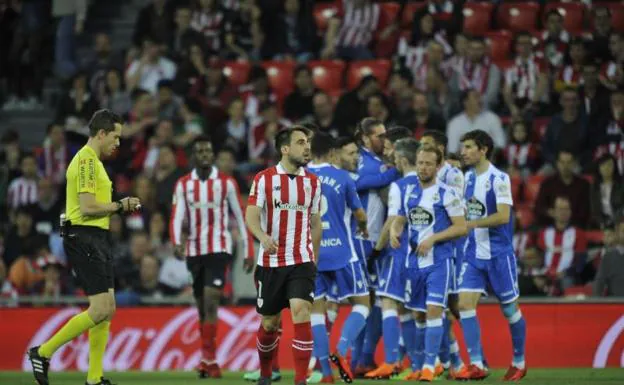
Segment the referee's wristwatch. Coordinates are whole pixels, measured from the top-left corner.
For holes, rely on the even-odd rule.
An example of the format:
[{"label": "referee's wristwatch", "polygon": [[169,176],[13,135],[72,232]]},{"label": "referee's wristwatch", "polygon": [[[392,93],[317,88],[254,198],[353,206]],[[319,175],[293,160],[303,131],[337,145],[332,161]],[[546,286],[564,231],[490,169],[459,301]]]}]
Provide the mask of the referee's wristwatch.
[{"label": "referee's wristwatch", "polygon": [[117,207],[116,213],[122,213],[123,211],[123,203],[120,201],[116,201]]}]

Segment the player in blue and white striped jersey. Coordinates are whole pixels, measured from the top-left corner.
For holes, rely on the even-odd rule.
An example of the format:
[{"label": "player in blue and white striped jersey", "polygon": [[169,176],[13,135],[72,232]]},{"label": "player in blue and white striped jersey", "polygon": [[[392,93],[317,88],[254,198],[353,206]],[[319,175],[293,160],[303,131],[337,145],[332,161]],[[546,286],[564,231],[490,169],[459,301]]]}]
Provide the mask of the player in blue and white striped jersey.
[{"label": "player in blue and white striped jersey", "polygon": [[[448,307],[449,309],[444,320],[444,333],[441,346],[440,355],[440,359],[444,368],[450,369],[451,377],[462,368],[463,364],[459,352],[459,346],[452,329],[452,324],[455,319],[459,319],[457,281],[461,265],[464,246],[466,242],[465,236],[454,240],[454,257],[452,260],[452,265],[453,275],[449,292]],[[438,181],[453,188],[460,198],[463,199],[464,189],[464,175],[462,171],[447,161],[446,156],[446,150],[448,139],[445,133],[437,130],[426,130],[423,134],[420,140],[421,146],[428,147],[434,147],[440,150],[444,157],[442,165],[438,171],[437,176]]]},{"label": "player in blue and white striped jersey", "polygon": [[416,166],[421,189],[407,190],[402,198],[398,217],[393,221],[390,236],[392,247],[396,248],[400,247],[400,238],[407,224],[410,253],[406,259],[407,277],[405,306],[415,312],[416,319],[421,321],[426,312],[426,327],[424,343],[424,357],[419,350],[423,347],[415,346],[414,359],[415,372],[406,379],[416,379],[432,382],[443,333],[443,318],[452,276],[451,262],[454,252],[453,240],[467,233],[464,204],[452,187],[441,183],[437,179],[437,171],[441,167],[443,158],[441,151],[434,147],[409,148],[396,145],[396,156],[405,169]]},{"label": "player in blue and white striped jersey", "polygon": [[351,313],[343,325],[342,334],[335,352],[331,355],[331,359],[338,367],[342,379],[350,382],[353,378],[350,368],[345,359],[347,351],[364,327],[369,313],[370,304],[368,288],[363,268],[356,253],[351,232],[351,221],[354,216],[357,223],[357,231],[366,237],[367,219],[356,190],[355,183],[348,172],[333,165],[335,150],[331,135],[323,133],[316,133],[312,140],[312,152],[315,162],[308,165],[308,170],[315,174],[321,183],[321,210],[322,232],[321,246],[317,264],[318,273],[316,278],[315,297],[311,316],[315,355],[320,362],[323,375],[322,382],[333,382],[332,371],[329,363],[330,351],[325,319],[326,299],[332,297],[338,301],[349,299],[354,305]]},{"label": "player in blue and white striped jersey", "polygon": [[476,314],[476,308],[482,294],[486,294],[486,290],[489,286],[501,303],[502,310],[509,323],[512,338],[513,352],[512,363],[503,380],[519,380],[526,375],[524,351],[525,347],[526,325],[518,304],[519,293],[516,268],[517,264],[512,242],[513,230],[511,181],[507,174],[499,170],[488,160],[494,147],[493,140],[484,130],[474,130],[464,135],[461,139],[462,146],[461,153],[465,165],[470,168],[465,177],[466,184],[464,197],[466,202],[469,232],[459,279],[459,303],[462,328],[470,355],[471,365],[456,375],[457,379],[481,379],[489,375],[483,364],[479,325]]}]

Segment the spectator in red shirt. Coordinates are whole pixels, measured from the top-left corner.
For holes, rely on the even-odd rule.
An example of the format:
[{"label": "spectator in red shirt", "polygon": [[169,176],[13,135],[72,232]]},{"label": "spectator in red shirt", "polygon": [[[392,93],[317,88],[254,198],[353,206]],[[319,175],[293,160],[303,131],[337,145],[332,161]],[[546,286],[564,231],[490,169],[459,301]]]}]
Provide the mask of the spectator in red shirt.
[{"label": "spectator in red shirt", "polygon": [[576,166],[576,158],[574,154],[567,150],[562,150],[558,153],[556,166],[557,168],[557,174],[546,178],[541,185],[535,204],[535,214],[538,224],[542,226],[548,226],[554,223],[555,217],[554,204],[556,197],[566,197],[570,203],[572,212],[571,224],[578,227],[585,228],[590,222],[591,217],[590,204],[590,187],[588,182],[584,179],[574,174],[574,170]]},{"label": "spectator in red shirt", "polygon": [[586,260],[587,244],[587,240],[583,230],[571,224],[572,212],[572,206],[570,200],[564,196],[558,196],[555,200],[552,208],[554,221],[554,225],[544,228],[539,232],[537,244],[545,252],[544,274],[553,281],[560,290],[564,290],[577,282],[577,277],[582,270]]}]

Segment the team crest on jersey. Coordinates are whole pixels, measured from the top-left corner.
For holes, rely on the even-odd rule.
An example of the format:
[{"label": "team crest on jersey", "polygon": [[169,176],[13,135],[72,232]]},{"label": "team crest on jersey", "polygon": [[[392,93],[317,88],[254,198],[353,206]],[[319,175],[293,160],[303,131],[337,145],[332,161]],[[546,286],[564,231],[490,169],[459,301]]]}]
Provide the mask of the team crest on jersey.
[{"label": "team crest on jersey", "polygon": [[432,198],[433,203],[438,203],[440,201],[440,197],[439,193],[435,192]]},{"label": "team crest on jersey", "polygon": [[483,217],[486,213],[486,208],[484,204],[474,197],[471,197],[467,202],[467,208],[468,218],[479,218]]},{"label": "team crest on jersey", "polygon": [[380,167],[380,172],[382,173],[386,171],[387,171],[387,166],[384,164],[383,163]]},{"label": "team crest on jersey", "polygon": [[410,224],[415,227],[427,227],[434,223],[434,216],[428,211],[421,207],[414,207],[409,212],[409,216]]},{"label": "team crest on jersey", "polygon": [[492,186],[491,187],[491,183],[488,179],[488,181],[486,181],[485,186],[485,190],[488,191],[490,190]]}]

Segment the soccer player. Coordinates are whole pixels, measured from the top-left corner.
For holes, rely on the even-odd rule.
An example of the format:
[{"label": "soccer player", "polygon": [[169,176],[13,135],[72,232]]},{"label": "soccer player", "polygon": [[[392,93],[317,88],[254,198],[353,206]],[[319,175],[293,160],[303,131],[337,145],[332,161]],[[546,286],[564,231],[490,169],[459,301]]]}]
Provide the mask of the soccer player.
[{"label": "soccer player", "polygon": [[483,363],[479,324],[476,311],[479,300],[489,286],[500,301],[503,314],[508,320],[512,338],[513,352],[513,362],[504,377],[505,381],[518,381],[527,374],[524,352],[525,348],[526,324],[518,304],[519,293],[517,280],[516,261],[512,241],[512,215],[511,208],[513,204],[509,176],[492,165],[488,159],[494,147],[492,138],[483,130],[475,130],[467,133],[461,138],[462,147],[461,152],[464,164],[471,168],[466,174],[465,179],[466,183],[465,194],[469,232],[459,278],[459,305],[462,328],[468,349],[471,363],[455,376],[459,379],[484,379],[488,374]]},{"label": "soccer player", "polygon": [[[452,322],[459,317],[457,286],[457,281],[461,264],[464,246],[466,241],[465,236],[454,240],[454,256],[451,260],[453,273],[451,279],[451,288],[449,292],[448,305],[449,309],[444,320],[444,333],[441,346],[440,355],[440,359],[445,370],[450,368],[451,377],[463,367],[463,363],[459,354],[459,347],[452,329]],[[437,176],[437,180],[442,183],[454,188],[458,196],[463,200],[464,188],[464,176],[461,170],[448,162],[445,155],[448,141],[447,137],[443,132],[435,130],[426,130],[423,134],[420,140],[421,145],[425,147],[433,147],[439,149],[443,157],[442,165],[438,171]]]},{"label": "soccer player", "polygon": [[85,146],[80,149],[69,164],[66,174],[66,218],[63,241],[64,248],[75,275],[88,297],[89,305],[87,310],[78,314],[71,319],[51,338],[43,344],[29,349],[28,354],[35,379],[39,385],[49,385],[48,372],[51,357],[60,347],[88,330],[89,340],[89,365],[86,384],[111,385],[110,381],[103,377],[103,359],[111,322],[115,309],[112,245],[109,230],[110,216],[114,213],[131,212],[140,208],[139,198],[129,197],[112,203],[112,183],[100,159],[111,155],[119,146],[123,123],[120,117],[108,110],[98,110],[92,117],[89,123],[89,138]]},{"label": "soccer player", "polygon": [[424,350],[424,362],[420,371],[416,370],[409,378],[430,382],[434,379],[435,364],[439,351],[443,333],[443,320],[452,273],[451,262],[454,251],[453,239],[466,235],[467,229],[463,203],[452,187],[443,184],[437,181],[437,173],[442,164],[443,157],[439,149],[432,147],[420,147],[413,141],[398,143],[395,152],[396,162],[402,169],[413,170],[415,164],[420,184],[420,190],[413,187],[402,192],[400,202],[399,215],[392,223],[390,238],[392,247],[396,248],[400,247],[400,238],[406,225],[408,229],[409,254],[406,260],[407,273],[406,307],[414,311],[417,320],[422,320],[422,314],[426,312],[426,324]]},{"label": "soccer player", "polygon": [[[390,183],[400,178],[400,174],[395,167],[388,167],[381,158],[383,156],[386,132],[385,127],[381,121],[373,118],[365,118],[359,123],[356,135],[360,146],[360,157],[357,174],[356,185],[360,199],[367,215],[368,225],[368,240],[356,236],[355,245],[361,262],[366,265],[381,232],[385,220],[386,208],[380,193],[381,189],[388,187]],[[376,302],[372,307],[365,331],[365,337],[361,354],[354,355],[359,359],[354,374],[359,377],[375,369],[374,353],[381,334],[382,324],[381,304]],[[373,290],[377,288],[378,268],[378,263],[371,263],[369,271],[369,287]]]},{"label": "soccer player", "polygon": [[310,319],[316,274],[315,258],[319,251],[322,231],[320,211],[321,187],[317,177],[304,169],[310,159],[309,131],[303,127],[295,126],[277,133],[274,146],[281,156],[279,163],[275,166],[262,171],[255,176],[251,188],[246,215],[247,227],[261,243],[255,274],[257,286],[257,311],[263,317],[257,335],[257,342],[261,371],[260,385],[270,385],[273,355],[279,341],[278,332],[281,310],[290,307],[294,329],[292,350],[295,367],[295,385],[306,384],[307,371],[313,348],[312,333]]},{"label": "soccer player", "polygon": [[[364,327],[370,310],[370,302],[365,273],[356,253],[351,232],[352,215],[356,219],[358,232],[365,238],[367,229],[366,213],[363,209],[353,180],[347,171],[335,167],[331,163],[334,159],[334,146],[331,135],[324,133],[316,133],[312,141],[312,154],[315,162],[307,168],[321,180],[321,205],[322,235],[320,253],[317,265],[318,271],[316,280],[315,299],[312,311],[312,329],[315,345],[315,355],[320,362],[323,377],[320,383],[334,383],[329,358],[336,365],[344,382],[351,382],[353,378],[350,368],[346,361],[347,351]],[[327,297],[331,297],[334,301],[339,302],[348,299],[354,306],[343,327],[342,332],[337,348],[331,356],[325,316]]]},{"label": "soccer player", "polygon": [[188,269],[193,278],[193,293],[199,313],[199,326],[202,343],[202,357],[198,370],[200,377],[221,378],[221,372],[216,359],[216,344],[218,317],[217,312],[226,278],[226,270],[232,259],[232,236],[229,229],[230,211],[234,217],[243,242],[247,258],[245,264],[248,274],[253,269],[253,262],[249,262],[253,256],[253,242],[246,228],[237,183],[234,179],[220,172],[214,165],[214,153],[212,143],[207,136],[199,136],[194,141],[192,147],[195,168],[177,181],[174,192],[170,223],[170,236],[177,257],[186,259]]},{"label": "soccer player", "polygon": [[[414,322],[411,313],[405,314],[403,304],[405,288],[405,283],[403,271],[406,254],[400,251],[396,252],[386,249],[390,225],[397,214],[398,202],[394,202],[394,207],[390,202],[392,193],[388,195],[388,215],[376,244],[370,257],[378,267],[378,287],[375,293],[376,297],[381,301],[382,313],[382,334],[384,345],[384,363],[377,368],[365,374],[365,378],[387,378],[401,371],[400,365],[401,357],[400,351],[401,327],[402,322]],[[385,136],[384,157],[388,163],[394,164],[394,154],[395,143],[401,139],[412,137],[411,131],[404,127],[393,127],[387,131]],[[390,185],[390,192],[397,188],[396,184],[400,179]]]}]

